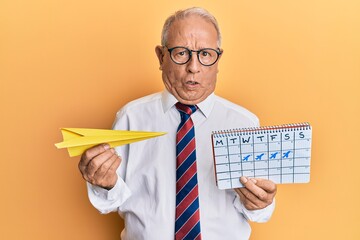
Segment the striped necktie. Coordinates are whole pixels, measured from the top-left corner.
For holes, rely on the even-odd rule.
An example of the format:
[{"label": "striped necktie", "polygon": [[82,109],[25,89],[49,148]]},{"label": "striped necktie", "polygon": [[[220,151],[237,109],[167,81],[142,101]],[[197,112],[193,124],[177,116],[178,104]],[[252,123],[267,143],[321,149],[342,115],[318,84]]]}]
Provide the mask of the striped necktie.
[{"label": "striped necktie", "polygon": [[175,240],[186,239],[192,240],[197,239],[201,239],[200,226],[200,219],[199,204],[198,191],[197,170],[195,144],[195,132],[193,122],[190,116],[193,113],[197,110],[197,106],[193,105],[185,105],[178,102],[175,106],[181,114],[181,122],[177,130],[176,143],[176,159],[177,163],[176,176],[176,209],[175,232]]}]

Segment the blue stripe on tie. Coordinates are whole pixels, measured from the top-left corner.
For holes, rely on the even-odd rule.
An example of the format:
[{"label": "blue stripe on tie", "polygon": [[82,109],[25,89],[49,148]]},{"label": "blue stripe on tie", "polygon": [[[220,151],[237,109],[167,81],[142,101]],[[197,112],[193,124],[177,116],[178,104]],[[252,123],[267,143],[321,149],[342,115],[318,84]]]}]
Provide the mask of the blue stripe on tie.
[{"label": "blue stripe on tie", "polygon": [[197,110],[197,106],[195,105],[191,105],[181,104],[188,107],[191,109],[191,113],[189,114],[185,111],[179,108],[177,108],[179,112],[184,113],[182,114],[190,115],[196,111]]},{"label": "blue stripe on tie", "polygon": [[191,165],[194,161],[194,160],[196,157],[196,151],[194,150],[182,164],[182,165],[178,167],[176,174],[177,179],[179,179]]},{"label": "blue stripe on tie", "polygon": [[197,197],[182,214],[176,221],[175,224],[175,232],[176,232],[184,225],[191,215],[195,213],[198,208],[199,208],[198,197]]},{"label": "blue stripe on tie", "polygon": [[180,112],[181,117],[181,121],[177,129],[177,133],[179,131],[188,120],[190,117],[191,116],[184,114],[186,113]]},{"label": "blue stripe on tie", "polygon": [[177,143],[176,152],[176,156],[178,156],[181,151],[185,148],[194,137],[195,133],[194,131],[194,127],[192,127],[189,132],[185,135],[181,141]]},{"label": "blue stripe on tie", "polygon": [[199,234],[200,232],[200,222],[198,222],[194,227],[183,239],[186,240],[191,240],[195,239]]},{"label": "blue stripe on tie", "polygon": [[176,196],[176,206],[179,205],[179,204],[188,194],[197,184],[197,172],[184,186],[179,192]]}]

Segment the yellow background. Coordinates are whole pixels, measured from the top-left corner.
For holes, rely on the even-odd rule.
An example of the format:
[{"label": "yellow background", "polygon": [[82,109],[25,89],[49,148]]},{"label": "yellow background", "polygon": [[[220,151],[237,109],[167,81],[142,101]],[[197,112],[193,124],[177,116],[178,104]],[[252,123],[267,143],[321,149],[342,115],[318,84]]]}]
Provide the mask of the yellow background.
[{"label": "yellow background", "polygon": [[0,5],[0,91],[1,130],[0,135],[1,156],[0,239],[118,239],[123,224],[117,214],[101,215],[89,204],[84,183],[77,169],[78,158],[69,158],[65,150],[56,150],[54,143],[61,141],[60,127],[109,128],[118,109],[130,100],[161,90],[163,86],[154,48],[160,41],[160,34],[163,22],[168,15],[178,9],[195,5],[205,7],[216,16],[222,29],[224,54],[221,60],[216,93],[246,107],[258,115],[263,125],[309,121],[313,126],[313,151],[310,184],[278,185],[277,208],[270,222],[263,224],[253,224],[252,240],[360,239],[360,207],[359,179],[360,163],[359,145],[360,61],[360,4],[359,0],[247,1],[200,1],[40,0],[1,0]]}]

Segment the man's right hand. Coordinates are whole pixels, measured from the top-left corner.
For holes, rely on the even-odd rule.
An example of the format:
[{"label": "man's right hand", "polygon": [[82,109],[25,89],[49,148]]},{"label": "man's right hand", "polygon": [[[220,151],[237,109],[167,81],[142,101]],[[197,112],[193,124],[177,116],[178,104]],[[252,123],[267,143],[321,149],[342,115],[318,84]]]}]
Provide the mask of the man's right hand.
[{"label": "man's right hand", "polygon": [[109,190],[115,186],[118,177],[116,171],[119,166],[121,162],[121,157],[118,156],[113,148],[112,148],[107,144],[102,144],[93,147],[87,150],[82,154],[81,159],[78,165],[80,171],[82,175],[85,180],[92,184]]}]

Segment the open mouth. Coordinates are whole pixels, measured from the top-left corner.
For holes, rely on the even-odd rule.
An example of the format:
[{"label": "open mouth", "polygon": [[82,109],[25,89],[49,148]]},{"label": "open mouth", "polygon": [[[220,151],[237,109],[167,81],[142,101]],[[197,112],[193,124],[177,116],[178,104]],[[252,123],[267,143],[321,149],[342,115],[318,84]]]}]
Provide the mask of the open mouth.
[{"label": "open mouth", "polygon": [[194,81],[187,81],[186,84],[191,85],[195,85],[200,84],[198,82]]}]

